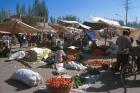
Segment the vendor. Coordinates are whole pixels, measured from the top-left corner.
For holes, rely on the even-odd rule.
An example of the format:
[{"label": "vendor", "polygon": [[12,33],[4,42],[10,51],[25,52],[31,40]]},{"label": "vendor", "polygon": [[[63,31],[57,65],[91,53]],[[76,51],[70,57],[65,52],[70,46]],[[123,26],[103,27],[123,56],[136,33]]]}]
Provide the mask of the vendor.
[{"label": "vendor", "polygon": [[61,46],[62,47],[58,47],[58,48],[54,55],[55,56],[54,60],[55,58],[55,63],[60,63],[64,61],[64,57],[66,57],[66,55],[64,51],[63,52],[63,47]]},{"label": "vendor", "polygon": [[128,29],[126,29],[123,31],[123,35],[118,37],[116,43],[116,44],[118,47],[117,57],[117,61],[115,66],[114,71],[115,72],[119,71],[120,66],[121,62],[123,67],[129,60],[128,61],[129,57],[129,56],[127,52],[129,52],[127,50],[132,47],[131,43],[132,45],[131,41],[130,36],[129,38],[130,32]]},{"label": "vendor", "polygon": [[109,41],[108,44],[109,42],[109,47],[106,51],[107,53],[112,54],[116,54],[117,52],[117,46],[114,42],[113,44],[113,41]]}]

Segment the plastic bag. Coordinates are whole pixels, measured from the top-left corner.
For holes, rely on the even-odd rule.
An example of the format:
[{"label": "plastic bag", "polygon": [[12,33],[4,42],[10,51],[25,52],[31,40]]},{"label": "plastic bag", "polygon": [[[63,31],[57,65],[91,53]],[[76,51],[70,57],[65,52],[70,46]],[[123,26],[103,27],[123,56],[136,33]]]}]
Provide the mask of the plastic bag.
[{"label": "plastic bag", "polygon": [[86,67],[81,64],[74,61],[70,61],[72,62],[68,62],[68,64],[65,64],[65,68],[70,69],[78,70],[82,70],[86,68]]},{"label": "plastic bag", "polygon": [[19,80],[20,81],[26,84],[31,87],[36,86],[42,83],[42,78],[38,73],[28,69],[19,69],[13,73],[11,77],[11,79]]},{"label": "plastic bag", "polygon": [[23,51],[19,51],[17,52],[13,53],[15,54],[10,55],[9,60],[21,59],[25,57],[25,52]]}]

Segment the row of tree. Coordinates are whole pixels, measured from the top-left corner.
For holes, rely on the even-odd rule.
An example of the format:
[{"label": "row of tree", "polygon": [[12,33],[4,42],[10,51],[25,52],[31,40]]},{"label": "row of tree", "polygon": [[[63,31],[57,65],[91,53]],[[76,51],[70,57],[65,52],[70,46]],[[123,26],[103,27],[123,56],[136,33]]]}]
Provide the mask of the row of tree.
[{"label": "row of tree", "polygon": [[22,4],[17,3],[16,8],[16,14],[19,15],[26,15],[24,16],[28,15],[32,16],[45,17],[47,20],[48,18],[48,9],[46,5],[44,0],[35,0],[32,6],[30,5],[29,5],[27,10],[25,7],[25,5],[20,5]]},{"label": "row of tree", "polygon": [[[81,22],[81,21],[78,17],[71,15],[62,16],[55,18],[57,17],[50,16],[49,18],[49,14],[48,9],[46,5],[45,0],[34,0],[34,1],[33,5],[30,5],[27,7],[26,8],[24,4],[17,3],[16,8],[16,15],[22,15],[22,21],[30,25],[35,26],[38,21],[40,21],[39,19],[41,18],[41,21],[49,22],[50,23],[56,23],[63,24],[58,20],[69,20]],[[2,8],[0,11],[0,22],[2,22],[2,20],[6,19],[10,14],[9,15],[9,11],[5,10]],[[128,22],[127,26],[134,27],[135,27],[139,28],[140,26],[140,22],[133,21],[135,22]],[[122,25],[124,25],[124,21],[122,20],[116,20]],[[69,24],[66,24],[66,26],[69,26]]]}]

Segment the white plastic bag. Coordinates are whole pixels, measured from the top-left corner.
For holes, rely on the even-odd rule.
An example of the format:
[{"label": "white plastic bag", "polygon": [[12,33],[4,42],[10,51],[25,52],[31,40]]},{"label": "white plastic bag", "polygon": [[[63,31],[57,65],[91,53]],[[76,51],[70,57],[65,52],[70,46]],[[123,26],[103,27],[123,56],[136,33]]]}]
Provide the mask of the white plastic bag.
[{"label": "white plastic bag", "polygon": [[65,68],[70,69],[78,70],[82,70],[86,68],[85,66],[84,66],[80,63],[74,62],[76,61],[70,61],[72,62],[68,62],[68,64],[65,64]]},{"label": "white plastic bag", "polygon": [[61,63],[55,63],[55,65],[56,69],[63,68],[63,65],[65,64]]},{"label": "white plastic bag", "polygon": [[19,80],[20,81],[26,84],[31,87],[36,86],[42,83],[42,78],[38,73],[28,69],[19,69],[13,73],[11,77],[11,79]]},{"label": "white plastic bag", "polygon": [[19,51],[17,52],[13,53],[15,54],[10,55],[9,60],[21,59],[25,57],[25,52],[23,51]]}]

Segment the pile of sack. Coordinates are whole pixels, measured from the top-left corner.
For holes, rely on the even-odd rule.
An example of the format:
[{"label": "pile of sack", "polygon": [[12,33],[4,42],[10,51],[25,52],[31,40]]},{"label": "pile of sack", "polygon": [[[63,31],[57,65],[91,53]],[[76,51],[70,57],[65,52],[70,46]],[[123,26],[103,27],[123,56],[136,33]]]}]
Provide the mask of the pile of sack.
[{"label": "pile of sack", "polygon": [[47,48],[44,49],[40,48],[31,48],[30,50],[25,52],[26,51],[19,51],[14,53],[10,55],[9,60],[15,60],[22,59],[29,62],[41,61],[42,59],[46,59],[47,58],[54,53],[49,49]]}]

